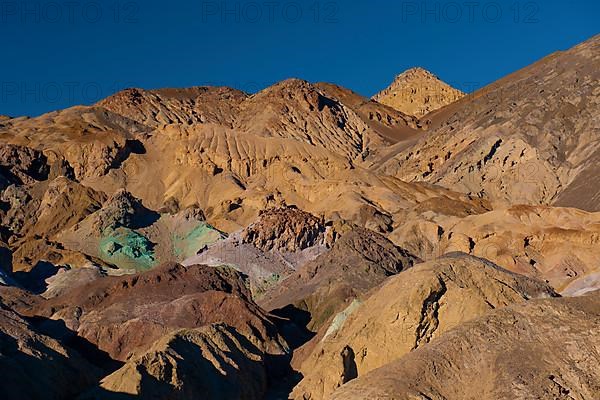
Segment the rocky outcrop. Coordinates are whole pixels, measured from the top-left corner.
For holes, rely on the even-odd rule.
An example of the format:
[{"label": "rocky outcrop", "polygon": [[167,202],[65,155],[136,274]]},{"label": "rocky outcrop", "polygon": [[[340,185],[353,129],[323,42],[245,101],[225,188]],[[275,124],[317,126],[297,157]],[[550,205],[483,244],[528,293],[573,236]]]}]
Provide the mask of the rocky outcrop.
[{"label": "rocky outcrop", "polygon": [[353,226],[343,233],[330,250],[304,265],[295,273],[284,279],[260,300],[261,305],[268,310],[282,308],[290,304],[310,313],[310,329],[316,331],[338,312],[342,311],[354,299],[380,283],[386,278],[411,267],[418,259],[392,243],[381,235],[366,229]]},{"label": "rocky outcrop", "polygon": [[[450,329],[493,310],[532,299],[557,296],[553,289],[545,283],[511,273],[485,260],[469,256],[463,253],[455,253],[436,260],[418,265],[389,279],[359,304],[335,319],[300,369],[304,377],[293,393],[294,398],[326,399],[338,387],[353,379],[385,365],[418,348],[424,346]],[[348,380],[348,354],[352,354],[351,366],[355,372],[352,378]]]},{"label": "rocky outcrop", "polygon": [[25,235],[31,226],[31,220],[35,221],[38,208],[41,201],[41,195],[38,193],[33,193],[24,186],[10,185],[0,193],[0,200],[4,207],[0,210],[0,214],[2,218],[2,224],[5,229],[12,234]]},{"label": "rocky outcrop", "polygon": [[256,339],[253,344],[266,353],[286,357],[286,344],[278,335],[274,326],[268,321],[264,312],[253,303],[243,277],[232,269],[200,266],[196,265],[187,267],[176,264],[165,264],[145,273],[120,277],[104,277],[74,288],[66,293],[42,302],[27,312],[51,318],[64,320],[68,328],[74,331],[117,360],[125,360],[132,354],[146,351],[159,338],[175,330],[183,328],[194,328],[214,323],[223,322],[239,330],[241,334],[252,334]]},{"label": "rocky outcrop", "polygon": [[219,398],[253,400],[263,400],[267,386],[267,374],[265,354],[253,345],[249,339],[231,327],[221,324],[216,324],[200,328],[177,331],[159,339],[148,351],[137,357],[129,360],[124,366],[102,380],[99,388],[81,397],[81,399],[109,399],[127,395],[142,399],[166,399]]},{"label": "rocky outcrop", "polygon": [[58,399],[72,398],[87,387],[91,385],[99,378],[101,370],[86,360],[78,353],[57,340],[39,331],[21,316],[0,302],[0,369],[2,373],[2,378],[5,382],[2,391],[2,398],[9,400],[32,399]]},{"label": "rocky outcrop", "polygon": [[260,213],[258,220],[245,229],[241,233],[241,239],[243,243],[253,244],[256,248],[266,251],[274,250],[288,252],[293,252],[302,250],[320,244],[325,244],[325,233],[326,229],[323,220],[316,217],[309,213],[300,210],[296,208],[281,208],[277,209],[270,209]]},{"label": "rocky outcrop", "polygon": [[393,108],[406,114],[420,118],[430,113],[456,101],[465,96],[463,92],[450,86],[428,71],[422,68],[417,67],[410,69],[395,77],[391,85],[382,91],[373,96],[373,100]]},{"label": "rocky outcrop", "polygon": [[600,390],[600,372],[597,367],[600,345],[598,336],[590,333],[598,331],[600,324],[600,296],[596,293],[582,297],[530,301],[498,310],[449,331],[437,339],[407,355],[343,386],[336,391],[331,398],[349,400],[358,399],[397,398],[454,399],[476,398],[486,400],[525,398],[538,399],[581,399],[594,398]]},{"label": "rocky outcrop", "polygon": [[260,298],[265,291],[292,273],[298,268],[322,254],[327,252],[338,236],[330,223],[309,213],[302,211],[295,207],[285,207],[271,208],[261,211],[257,220],[245,228],[230,235],[225,239],[211,244],[201,249],[193,256],[183,261],[183,265],[204,264],[213,266],[226,265],[231,265],[248,276],[252,292],[256,299]]},{"label": "rocky outcrop", "polygon": [[103,232],[107,230],[113,230],[119,227],[127,227],[134,228],[144,226],[154,221],[157,213],[150,210],[144,207],[141,202],[130,193],[123,189],[121,189],[108,199],[103,205],[101,209],[90,218],[92,229],[98,232]]},{"label": "rocky outcrop", "polygon": [[0,189],[4,190],[7,187],[12,184],[30,184],[38,181],[47,179],[49,171],[47,160],[43,153],[28,147],[8,144],[0,144]]}]

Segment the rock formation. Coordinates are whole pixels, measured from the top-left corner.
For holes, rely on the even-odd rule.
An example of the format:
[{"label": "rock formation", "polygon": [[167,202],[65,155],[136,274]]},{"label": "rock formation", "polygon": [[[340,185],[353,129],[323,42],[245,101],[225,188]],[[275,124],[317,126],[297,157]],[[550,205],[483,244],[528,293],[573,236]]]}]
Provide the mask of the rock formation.
[{"label": "rock formation", "polygon": [[[427,263],[420,264],[385,281],[383,285],[372,292],[356,306],[337,317],[311,353],[311,357],[302,364],[300,371],[305,377],[294,390],[293,398],[326,399],[338,387],[350,380],[347,375],[348,364],[355,370],[353,378],[360,377],[399,358],[408,353],[423,346],[452,328],[495,309],[537,298],[558,296],[553,289],[546,284],[511,273],[485,260],[459,253],[455,253]],[[351,363],[342,354],[353,354]]]},{"label": "rock formation", "polygon": [[275,249],[281,251],[292,252],[305,249],[312,246],[325,243],[325,228],[324,223],[317,218],[308,213],[292,208],[277,209],[268,210],[260,214],[258,221],[254,223],[242,231],[241,237],[242,243],[250,243],[260,249],[268,251]]},{"label": "rock formation", "polygon": [[600,323],[600,298],[597,293],[582,297],[532,301],[501,309],[459,326],[425,346],[340,388],[333,394],[332,399],[420,398],[439,399],[477,398],[482,400],[521,398],[582,398],[594,398],[600,390],[600,375],[597,367],[598,353],[598,336],[590,333],[598,330]]},{"label": "rock formation", "polygon": [[172,333],[156,341],[148,351],[135,358],[128,360],[125,365],[101,381],[100,387],[81,397],[83,399],[99,399],[116,398],[120,395],[128,395],[143,399],[169,398],[174,399],[207,398],[213,399],[222,398],[257,400],[263,399],[267,388],[267,376],[264,353],[257,348],[244,336],[231,327],[221,324],[217,324],[191,330],[183,330]]},{"label": "rock formation", "polygon": [[[597,372],[598,290],[600,286],[600,208],[598,204],[600,35],[568,50],[556,53],[466,97],[422,69],[409,70],[373,100],[337,85],[290,78],[251,95],[230,88],[126,89],[90,106],[77,106],[31,118],[0,118],[0,360],[8,398],[157,398],[220,397],[249,399],[294,398],[407,398],[434,399],[595,398],[599,388]],[[559,295],[578,298],[536,299]]]},{"label": "rock formation", "polygon": [[406,114],[420,118],[428,114],[456,101],[465,96],[463,92],[450,86],[442,81],[430,72],[422,68],[416,67],[408,70],[397,76],[390,86],[373,96],[373,100],[393,108]]},{"label": "rock formation", "polygon": [[324,221],[306,212],[293,207],[269,208],[261,212],[257,220],[244,229],[231,235],[227,239],[218,241],[199,250],[198,254],[183,261],[183,265],[202,264],[214,266],[229,265],[248,275],[254,297],[258,298],[269,288],[281,279],[285,278],[307,262],[326,252],[336,239],[336,235],[331,228],[326,226]]}]

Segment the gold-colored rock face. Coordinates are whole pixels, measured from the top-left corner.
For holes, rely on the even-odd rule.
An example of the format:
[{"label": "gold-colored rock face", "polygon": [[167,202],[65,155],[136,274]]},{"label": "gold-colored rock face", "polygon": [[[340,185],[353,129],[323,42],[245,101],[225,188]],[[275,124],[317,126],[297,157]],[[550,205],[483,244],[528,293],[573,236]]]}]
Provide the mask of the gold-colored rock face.
[{"label": "gold-colored rock face", "polygon": [[408,70],[397,76],[390,86],[373,96],[373,100],[385,105],[389,106],[403,113],[420,118],[426,115],[458,100],[465,96],[465,93],[452,87],[430,72],[422,68],[416,67]]},{"label": "gold-colored rock face", "polygon": [[594,211],[600,210],[598,176],[600,145],[597,139],[600,132],[599,110],[600,94],[600,35],[566,51],[553,54],[478,91],[427,117],[429,124],[428,134],[423,136],[412,146],[403,148],[384,163],[381,171],[408,181],[424,181],[488,199],[499,205],[530,204],[550,204]]},{"label": "gold-colored rock face", "polygon": [[600,388],[600,371],[597,367],[599,337],[588,332],[597,332],[600,322],[600,295],[596,293],[588,296],[530,301],[494,311],[470,322],[460,325],[430,343],[338,389],[330,398],[336,400],[389,398],[408,399],[428,398],[433,399],[457,399],[474,398],[487,400],[523,398],[547,399],[552,398],[596,398]]},{"label": "gold-colored rock face", "polygon": [[304,378],[294,390],[293,397],[299,399],[305,398],[318,399],[328,398],[336,388],[343,384],[342,377],[349,374],[340,354],[345,350],[353,354],[352,363],[356,377],[361,377],[367,373],[385,365],[418,348],[425,346],[448,330],[497,308],[531,299],[557,296],[553,289],[545,283],[511,273],[487,261],[459,252],[430,262],[419,264],[411,269],[389,279],[369,296],[347,312],[343,323],[339,318],[333,322],[300,369]]}]

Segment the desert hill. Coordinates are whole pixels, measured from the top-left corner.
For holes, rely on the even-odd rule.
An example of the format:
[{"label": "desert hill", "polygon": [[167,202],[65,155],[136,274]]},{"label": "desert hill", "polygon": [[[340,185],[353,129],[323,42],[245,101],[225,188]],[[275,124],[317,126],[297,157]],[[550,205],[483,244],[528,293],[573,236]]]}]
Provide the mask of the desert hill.
[{"label": "desert hill", "polygon": [[600,127],[598,119],[598,82],[600,78],[600,35],[566,51],[553,54],[478,91],[428,116],[430,127],[424,136],[410,147],[403,149],[382,165],[381,171],[408,181],[425,181],[488,199],[498,204],[552,204],[594,211],[599,210],[594,180],[598,148],[597,139]]},{"label": "desert hill", "polygon": [[244,333],[252,332],[254,345],[273,354],[285,354],[287,347],[265,315],[253,302],[243,276],[232,269],[200,266],[182,266],[178,264],[164,264],[147,272],[136,275],[114,276],[98,279],[75,288],[65,294],[46,300],[38,300],[31,309],[17,310],[26,314],[37,315],[65,321],[66,326],[91,342],[117,360],[126,360],[131,354],[145,351],[153,342],[174,329],[193,328],[219,322],[225,322]]},{"label": "desert hill", "polygon": [[129,395],[141,399],[150,399],[167,397],[171,399],[210,398],[219,398],[262,399],[266,393],[268,380],[265,365],[265,356],[245,337],[232,328],[223,324],[214,324],[191,330],[176,331],[160,339],[145,353],[136,358],[130,360],[121,368],[103,379],[99,387],[83,395],[81,399],[105,399],[122,395]]},{"label": "desert hill", "polygon": [[455,328],[423,348],[417,350],[338,389],[331,399],[369,399],[393,397],[402,398],[456,399],[465,398],[498,399],[523,398],[579,398],[583,399],[596,397],[600,390],[598,370],[595,366],[598,355],[598,336],[588,334],[599,327],[599,298],[598,293],[584,297],[532,301],[501,309]]},{"label": "desert hill", "polygon": [[452,87],[427,70],[419,67],[414,67],[396,76],[393,82],[385,89],[373,96],[373,100],[393,108],[406,114],[420,118],[462,98],[465,94],[459,90]]},{"label": "desert hill", "polygon": [[193,87],[195,88],[175,89],[147,90],[131,88],[121,91],[97,103],[97,105],[110,111],[152,128],[173,124],[219,123],[228,126],[232,125],[235,115],[239,110],[240,103],[248,96],[244,93],[238,90],[222,87]]},{"label": "desert hill", "polygon": [[207,396],[256,399],[293,398],[428,398],[432,399],[595,398],[600,382],[596,372],[597,291],[600,287],[600,213],[596,172],[599,155],[599,35],[567,51],[556,53],[471,95],[463,96],[424,70],[408,70],[374,101],[338,85],[287,79],[252,95],[231,88],[126,89],[91,106],[77,106],[36,117],[0,118],[0,363],[8,369],[7,392],[15,399],[20,391],[30,398],[179,398]]},{"label": "desert hill", "polygon": [[[532,299],[557,296],[553,289],[541,282],[510,273],[487,261],[459,253],[453,253],[434,261],[420,264],[387,280],[348,311],[337,316],[308,358],[299,368],[305,377],[294,390],[293,397],[299,399],[309,397],[313,399],[328,398],[335,389],[344,383],[385,365],[416,349],[420,348],[453,327],[498,308]],[[347,366],[352,365],[352,373]],[[343,354],[349,354],[346,360]]]}]

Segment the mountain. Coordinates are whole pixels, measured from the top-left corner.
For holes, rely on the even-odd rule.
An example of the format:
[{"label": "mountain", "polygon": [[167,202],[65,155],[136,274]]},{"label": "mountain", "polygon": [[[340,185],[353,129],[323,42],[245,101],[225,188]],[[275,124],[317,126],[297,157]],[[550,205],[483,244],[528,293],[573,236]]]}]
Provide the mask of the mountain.
[{"label": "mountain", "polygon": [[299,368],[304,378],[294,390],[293,398],[327,399],[335,389],[343,384],[389,363],[414,350],[425,346],[448,330],[497,308],[538,298],[558,296],[549,285],[511,273],[483,259],[468,256],[463,253],[452,253],[434,261],[423,263],[388,279],[353,306],[337,316],[308,358]]},{"label": "mountain", "polygon": [[548,204],[579,208],[590,211],[600,211],[598,186],[596,181],[599,152],[598,136],[600,132],[598,97],[600,76],[600,35],[566,51],[555,53],[480,90],[428,116],[429,131],[410,147],[403,148],[383,163],[380,171],[408,181],[424,181],[488,199],[498,205],[517,204]]},{"label": "mountain", "polygon": [[[477,92],[447,104],[455,92],[421,69],[402,74],[388,94],[408,88],[416,111],[401,111],[334,84],[287,79],[252,95],[224,87],[126,89],[90,106],[77,106],[31,118],[0,119],[0,360],[10,379],[4,383],[9,394],[24,392],[28,398],[155,398],[220,397],[259,399],[300,398],[423,398],[451,400],[465,398],[593,398],[600,381],[594,369],[596,360],[597,292],[600,287],[600,222],[598,173],[600,35],[569,50],[552,55]],[[435,90],[444,94],[443,104],[433,97]]]},{"label": "mountain", "polygon": [[298,79],[289,79],[272,86],[252,96],[242,103],[240,111],[233,128],[261,136],[272,136],[296,139],[314,146],[324,148],[349,160],[358,164],[372,157],[378,148],[398,141],[399,134],[393,134],[394,131],[417,131],[416,121],[410,117],[399,113],[393,114],[383,107],[372,104],[373,109],[379,108],[386,122],[377,124],[370,122],[377,117],[373,114],[360,111],[355,95],[339,91],[329,86],[317,85]]},{"label": "mountain", "polygon": [[122,367],[102,380],[99,387],[83,395],[81,399],[108,399],[120,396],[129,395],[141,399],[151,399],[167,397],[171,399],[210,398],[234,398],[254,400],[263,400],[267,387],[267,374],[265,364],[265,355],[259,350],[244,336],[231,327],[221,324],[214,324],[191,330],[182,330],[171,333],[155,342],[147,352],[136,358],[131,359]]},{"label": "mountain", "polygon": [[477,398],[484,400],[522,398],[554,399],[595,398],[600,388],[600,371],[595,367],[598,354],[598,336],[587,334],[600,325],[600,295],[596,293],[589,296],[530,301],[494,311],[475,320],[459,326],[429,344],[338,389],[330,398],[338,400],[385,398],[391,396],[395,398],[448,399]]},{"label": "mountain", "polygon": [[465,94],[459,90],[454,88],[442,81],[436,76],[430,72],[420,67],[416,67],[408,70],[396,76],[393,82],[385,89],[373,96],[372,99],[380,103],[391,107],[406,114],[420,118],[428,114],[456,101],[465,96]]}]

